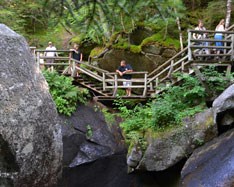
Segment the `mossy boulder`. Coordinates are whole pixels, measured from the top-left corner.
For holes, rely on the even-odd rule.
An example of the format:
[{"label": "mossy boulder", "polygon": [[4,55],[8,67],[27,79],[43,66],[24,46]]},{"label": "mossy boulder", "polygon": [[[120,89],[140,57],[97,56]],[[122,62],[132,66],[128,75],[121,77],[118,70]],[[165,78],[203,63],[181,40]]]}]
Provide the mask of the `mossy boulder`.
[{"label": "mossy boulder", "polygon": [[130,44],[135,45],[140,45],[143,40],[148,37],[149,37],[155,33],[150,29],[145,28],[141,27],[139,27],[134,30],[133,31],[130,35]]},{"label": "mossy boulder", "polygon": [[[134,71],[146,71],[150,73],[152,71],[156,68],[161,65],[166,61],[172,56],[176,53],[172,52],[170,57],[169,58],[167,54],[167,57],[163,57],[163,52],[164,54],[165,49],[160,47],[155,46],[151,46],[152,53],[149,50],[146,54],[143,50],[141,53],[133,53],[129,51],[116,49],[112,49],[106,53],[103,57],[103,58],[93,60],[98,62],[99,67],[111,72],[115,71],[118,67],[120,65],[120,61],[125,59],[127,63],[132,65]],[[154,54],[153,51],[154,51],[156,52]]]},{"label": "mossy boulder", "polygon": [[158,55],[162,54],[163,48],[155,45],[145,45],[147,46],[143,46],[142,49],[144,52],[148,54],[149,52],[149,54]]},{"label": "mossy boulder", "polygon": [[[153,135],[151,134],[146,136],[147,138],[148,146],[143,156],[138,165],[134,169],[140,170],[153,171],[162,171],[167,169],[171,167],[190,155],[194,149],[217,136],[217,128],[214,123],[213,116],[213,109],[208,110],[198,114],[193,117],[184,119],[182,126],[173,128],[169,131],[162,132],[161,134]],[[134,157],[133,152],[128,157]]]}]

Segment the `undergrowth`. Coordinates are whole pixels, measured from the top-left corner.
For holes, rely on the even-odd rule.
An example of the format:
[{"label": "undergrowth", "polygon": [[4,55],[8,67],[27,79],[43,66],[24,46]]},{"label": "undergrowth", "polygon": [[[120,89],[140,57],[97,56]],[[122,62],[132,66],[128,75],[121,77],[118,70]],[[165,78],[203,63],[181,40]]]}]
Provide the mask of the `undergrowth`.
[{"label": "undergrowth", "polygon": [[80,103],[85,103],[89,97],[89,93],[87,89],[79,88],[73,85],[72,84],[72,78],[61,75],[60,75],[55,71],[52,72],[48,71],[43,71],[43,74],[46,79],[49,86],[49,90],[56,105],[57,111],[61,114],[67,115],[70,116],[76,109],[78,101]]},{"label": "undergrowth", "polygon": [[[145,105],[139,104],[132,106],[130,101],[125,101],[120,98],[115,101],[116,108],[119,110],[119,115],[122,117],[123,121],[120,125],[124,133],[127,142],[131,147],[131,144],[141,144],[144,150],[146,146],[146,142],[147,137],[145,137],[146,132],[151,132],[155,133],[160,132],[167,131],[167,129],[175,128],[182,125],[182,120],[186,117],[192,116],[199,112],[203,111],[206,107],[205,100],[207,96],[207,90],[205,89],[197,78],[186,74],[178,74],[177,76],[182,79],[182,84],[178,86],[172,86],[165,88],[163,93],[157,96],[153,100],[149,102]],[[206,78],[204,82],[206,84],[215,92],[219,92],[224,90],[230,83],[233,79],[233,75],[224,78],[224,74],[217,72],[213,67],[209,67],[204,69],[203,73]]]}]

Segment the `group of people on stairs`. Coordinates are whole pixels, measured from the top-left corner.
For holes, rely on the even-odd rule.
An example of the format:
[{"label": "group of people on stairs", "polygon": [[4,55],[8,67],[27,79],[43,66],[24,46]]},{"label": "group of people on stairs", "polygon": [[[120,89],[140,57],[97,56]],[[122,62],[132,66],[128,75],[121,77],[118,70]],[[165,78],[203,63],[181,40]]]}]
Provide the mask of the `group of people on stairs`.
[{"label": "group of people on stairs", "polygon": [[[222,40],[223,38],[223,34],[218,32],[218,31],[222,32],[225,31],[225,25],[224,27],[225,22],[224,19],[221,19],[219,23],[216,27],[215,29],[216,33],[215,32],[214,39],[217,40]],[[203,39],[208,38],[208,37],[207,33],[193,33],[193,38],[196,39]],[[198,26],[194,29],[196,30],[205,31],[206,29],[203,24],[203,21],[201,20],[198,21]],[[209,55],[210,54],[210,50],[208,48],[204,48],[198,52],[200,53],[200,54],[204,52]],[[196,45],[208,46],[210,44],[207,42],[203,42],[199,43],[196,43]],[[217,46],[223,46],[223,43],[220,41],[216,41],[215,44]],[[216,54],[220,54],[223,50],[224,49],[217,49],[214,51]]]}]

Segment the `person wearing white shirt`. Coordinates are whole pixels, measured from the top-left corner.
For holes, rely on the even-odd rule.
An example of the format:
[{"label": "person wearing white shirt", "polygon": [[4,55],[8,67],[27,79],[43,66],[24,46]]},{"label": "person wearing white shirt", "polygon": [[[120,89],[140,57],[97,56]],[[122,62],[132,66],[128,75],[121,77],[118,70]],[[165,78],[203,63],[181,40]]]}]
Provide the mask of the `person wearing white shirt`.
[{"label": "person wearing white shirt", "polygon": [[[203,33],[205,32],[201,33],[193,33],[193,35],[192,35],[194,39],[203,39],[207,38],[207,33]],[[205,31],[206,29],[203,24],[203,21],[201,20],[198,21],[198,26],[194,29],[200,31]],[[205,54],[210,54],[210,50],[208,48],[204,48],[198,51],[199,54],[201,54],[203,53],[204,50]],[[210,44],[207,42],[196,42],[195,45],[209,46],[208,45]]]},{"label": "person wearing white shirt", "polygon": [[[48,42],[48,48],[47,46],[45,50],[47,51],[44,53],[45,58],[46,56],[47,58],[46,59],[46,63],[54,63],[54,57],[59,55],[56,53],[56,47],[52,45],[52,42]],[[49,58],[50,57],[52,58]]]}]

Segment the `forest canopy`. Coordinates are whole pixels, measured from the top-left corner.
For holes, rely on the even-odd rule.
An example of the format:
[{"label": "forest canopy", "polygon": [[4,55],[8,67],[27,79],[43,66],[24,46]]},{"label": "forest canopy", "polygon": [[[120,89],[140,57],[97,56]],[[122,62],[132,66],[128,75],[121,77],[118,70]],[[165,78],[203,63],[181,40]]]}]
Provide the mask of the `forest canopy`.
[{"label": "forest canopy", "polygon": [[[170,37],[179,40],[179,34],[178,19],[181,26],[181,31],[186,38],[187,28],[195,28],[198,19],[203,19],[207,29],[214,29],[221,18],[225,18],[227,0],[143,0],[89,0],[24,0],[2,0],[0,3],[0,22],[7,25],[17,32],[25,36],[31,45],[43,46],[49,40],[54,40],[57,45],[61,46],[61,40],[68,38],[79,42],[86,41],[90,41],[101,45],[105,45],[112,40],[116,33],[130,33],[135,29],[139,27],[149,28],[156,33],[160,32],[163,38]],[[62,39],[59,41],[55,41],[58,37]]]}]

